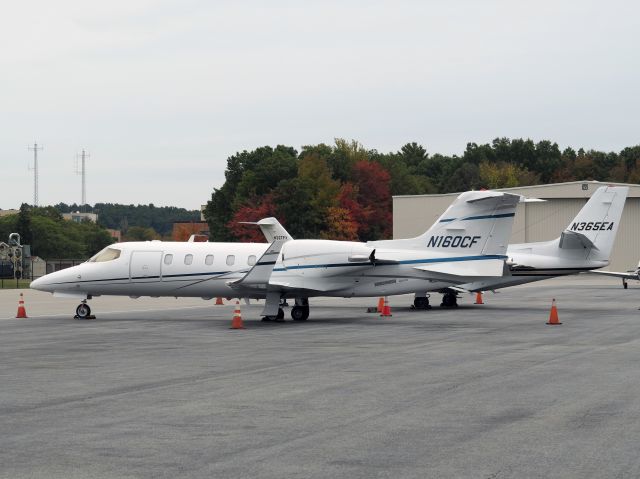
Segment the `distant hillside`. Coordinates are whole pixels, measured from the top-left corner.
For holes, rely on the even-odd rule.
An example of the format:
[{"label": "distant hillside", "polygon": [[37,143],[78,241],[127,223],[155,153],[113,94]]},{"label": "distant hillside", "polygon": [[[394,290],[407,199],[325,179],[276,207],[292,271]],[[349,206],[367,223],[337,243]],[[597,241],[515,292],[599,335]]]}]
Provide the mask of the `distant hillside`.
[{"label": "distant hillside", "polygon": [[93,206],[87,205],[81,207],[76,204],[68,205],[64,203],[59,203],[54,207],[62,213],[77,211],[93,212],[98,214],[98,223],[106,228],[119,229],[126,233],[129,228],[133,227],[152,228],[160,235],[170,235],[174,221],[200,221],[200,214],[199,210],[188,210],[176,207],[157,207],[152,204],[146,205],[129,205],[105,203],[97,203]]}]

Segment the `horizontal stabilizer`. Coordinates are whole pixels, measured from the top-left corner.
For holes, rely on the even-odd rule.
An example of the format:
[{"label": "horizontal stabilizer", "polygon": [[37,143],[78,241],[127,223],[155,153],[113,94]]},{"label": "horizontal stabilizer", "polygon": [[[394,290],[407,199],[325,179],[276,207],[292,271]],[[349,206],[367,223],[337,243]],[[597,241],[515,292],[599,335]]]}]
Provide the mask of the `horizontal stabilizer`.
[{"label": "horizontal stabilizer", "polygon": [[459,276],[465,277],[466,276],[474,277],[479,276],[502,276],[504,268],[504,260],[500,259],[487,259],[483,260],[475,260],[448,262],[435,263],[413,267],[415,269],[432,273],[438,273],[446,275]]},{"label": "horizontal stabilizer", "polygon": [[559,248],[564,249],[585,249],[592,248],[598,250],[595,244],[585,235],[581,233],[569,230],[565,230],[561,235],[559,243]]},{"label": "horizontal stabilizer", "polygon": [[259,226],[263,234],[268,242],[271,243],[275,241],[287,241],[293,239],[287,231],[279,222],[275,217],[271,217],[261,219],[257,222],[238,222],[241,224],[250,224]]}]

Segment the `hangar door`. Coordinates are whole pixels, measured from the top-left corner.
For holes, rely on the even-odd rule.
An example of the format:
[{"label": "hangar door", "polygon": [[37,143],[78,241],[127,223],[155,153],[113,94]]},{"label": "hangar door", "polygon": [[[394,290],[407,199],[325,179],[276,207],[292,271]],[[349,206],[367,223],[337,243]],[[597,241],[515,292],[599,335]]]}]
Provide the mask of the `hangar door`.
[{"label": "hangar door", "polygon": [[133,251],[130,263],[130,282],[149,282],[158,281],[160,277],[160,269],[162,252],[158,251]]}]

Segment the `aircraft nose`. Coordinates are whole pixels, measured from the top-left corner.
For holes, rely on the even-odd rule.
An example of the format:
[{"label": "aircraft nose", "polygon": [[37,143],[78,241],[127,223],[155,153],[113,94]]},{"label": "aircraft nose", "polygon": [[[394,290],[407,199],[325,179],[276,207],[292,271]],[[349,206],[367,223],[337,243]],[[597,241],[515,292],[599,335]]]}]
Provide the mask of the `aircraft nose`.
[{"label": "aircraft nose", "polygon": [[39,278],[35,280],[30,283],[30,288],[35,290],[44,291],[51,291],[49,277],[48,279],[46,275],[44,276]]}]

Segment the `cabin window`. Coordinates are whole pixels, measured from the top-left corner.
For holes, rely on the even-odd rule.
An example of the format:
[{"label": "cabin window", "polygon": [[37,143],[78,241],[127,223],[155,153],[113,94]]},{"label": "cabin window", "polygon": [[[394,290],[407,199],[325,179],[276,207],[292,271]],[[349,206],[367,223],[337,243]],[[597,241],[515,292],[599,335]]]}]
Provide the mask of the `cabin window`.
[{"label": "cabin window", "polygon": [[205,257],[205,264],[210,266],[211,265],[212,265],[214,260],[214,256],[210,254]]},{"label": "cabin window", "polygon": [[226,263],[229,267],[230,266],[234,265],[235,261],[235,255],[228,255],[226,259]]},{"label": "cabin window", "polygon": [[116,259],[120,257],[121,251],[115,248],[107,247],[102,250],[87,261],[90,262],[102,262],[111,261]]},{"label": "cabin window", "polygon": [[164,264],[166,265],[170,265],[172,264],[173,254],[166,254],[164,257]]},{"label": "cabin window", "polygon": [[193,255],[191,254],[187,254],[186,256],[185,254],[184,263],[186,265],[191,265],[193,261]]},{"label": "cabin window", "polygon": [[256,264],[256,257],[255,255],[251,255],[248,257],[248,261],[247,261],[249,266],[252,266]]}]

